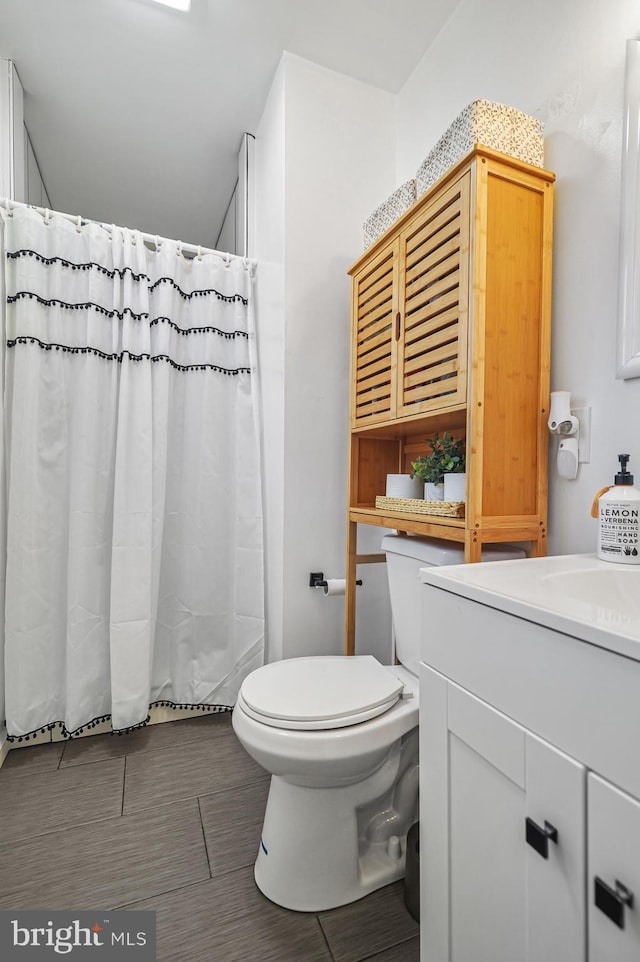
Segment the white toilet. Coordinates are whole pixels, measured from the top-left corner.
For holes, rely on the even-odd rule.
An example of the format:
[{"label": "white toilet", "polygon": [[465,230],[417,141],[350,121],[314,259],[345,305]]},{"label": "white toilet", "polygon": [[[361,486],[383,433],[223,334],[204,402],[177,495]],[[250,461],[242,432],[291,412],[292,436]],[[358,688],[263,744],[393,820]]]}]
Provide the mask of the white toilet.
[{"label": "white toilet", "polygon": [[[383,666],[372,656],[324,656],[289,659],[265,665],[251,673],[243,682],[232,718],[235,733],[249,754],[272,775],[255,872],[256,883],[265,896],[279,905],[299,911],[321,911],[354,901],[404,875],[406,833],[418,816],[418,673],[420,638],[420,567],[463,562],[462,548],[450,543],[389,534],[383,538],[382,549],[386,555],[398,665]],[[508,547],[484,550],[483,559],[498,560],[523,556],[523,552]]]}]

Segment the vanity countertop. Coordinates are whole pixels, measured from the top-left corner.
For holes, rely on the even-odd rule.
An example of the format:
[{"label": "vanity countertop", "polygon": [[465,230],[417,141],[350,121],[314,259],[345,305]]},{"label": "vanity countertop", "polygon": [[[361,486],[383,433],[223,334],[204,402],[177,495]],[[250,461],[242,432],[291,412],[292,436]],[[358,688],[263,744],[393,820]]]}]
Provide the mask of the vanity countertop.
[{"label": "vanity countertop", "polygon": [[423,583],[500,610],[636,660],[640,662],[640,565],[616,564],[599,560],[595,554],[578,554],[474,564],[422,568],[419,573]]}]

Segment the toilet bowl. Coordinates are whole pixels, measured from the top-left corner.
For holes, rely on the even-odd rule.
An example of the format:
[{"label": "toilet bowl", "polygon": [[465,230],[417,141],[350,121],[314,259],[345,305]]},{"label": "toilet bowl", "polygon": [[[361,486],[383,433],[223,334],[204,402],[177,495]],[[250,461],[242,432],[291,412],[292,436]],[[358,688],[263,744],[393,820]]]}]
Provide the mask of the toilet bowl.
[{"label": "toilet bowl", "polygon": [[[386,554],[398,665],[383,666],[372,656],[312,656],[271,663],[253,671],[244,681],[232,716],[233,729],[244,748],[272,776],[255,870],[255,882],[266,897],[283,907],[301,911],[321,911],[351,902],[403,876],[407,832],[418,816],[418,697],[420,566],[461,561],[461,549],[448,543],[387,534],[381,547]],[[499,549],[489,556],[499,558],[523,556],[515,549]]]},{"label": "toilet bowl", "polygon": [[[356,675],[361,667],[367,679],[378,674],[379,688],[393,703],[371,718],[346,724],[343,700],[340,714],[323,719],[324,728],[305,729],[299,712],[288,729],[248,714],[245,698],[239,699],[233,714],[233,728],[248,753],[272,775],[255,872],[256,885],[271,900],[287,908],[313,912],[351,902],[403,875],[403,849],[400,838],[405,836],[416,815],[418,772],[418,715],[417,680],[400,667],[386,668],[369,656],[350,659],[347,674],[357,687]],[[340,675],[345,656],[294,659],[265,667],[287,666],[291,681],[299,674],[297,693],[323,690],[330,703],[332,694],[314,684],[313,676],[330,665],[336,678]],[[406,790],[400,800],[402,811],[394,807],[394,787],[404,773]],[[352,703],[354,719],[373,710],[365,698]]]}]

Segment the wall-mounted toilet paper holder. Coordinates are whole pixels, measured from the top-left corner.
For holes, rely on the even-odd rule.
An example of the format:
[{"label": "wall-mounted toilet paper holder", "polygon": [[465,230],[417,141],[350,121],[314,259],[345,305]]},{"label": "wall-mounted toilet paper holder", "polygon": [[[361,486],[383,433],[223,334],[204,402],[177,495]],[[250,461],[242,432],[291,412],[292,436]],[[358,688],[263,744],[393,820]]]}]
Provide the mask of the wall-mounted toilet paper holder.
[{"label": "wall-mounted toilet paper holder", "polygon": [[[327,588],[329,582],[324,577],[324,572],[311,572],[309,576],[309,586],[316,588]],[[356,585],[361,586],[363,583],[361,579],[356,580]]]}]

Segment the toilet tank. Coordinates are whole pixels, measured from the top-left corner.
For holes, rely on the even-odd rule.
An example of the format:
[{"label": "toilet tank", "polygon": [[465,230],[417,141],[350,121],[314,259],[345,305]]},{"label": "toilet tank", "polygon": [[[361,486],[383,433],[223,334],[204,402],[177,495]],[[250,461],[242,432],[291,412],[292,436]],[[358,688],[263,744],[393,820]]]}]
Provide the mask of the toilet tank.
[{"label": "toilet tank", "polygon": [[[464,547],[452,541],[388,534],[382,540],[382,550],[386,555],[392,617],[395,639],[395,655],[400,663],[417,676],[420,657],[420,596],[421,586],[419,569],[427,566],[459,564],[464,562]],[[485,545],[482,551],[482,561],[513,559],[526,557],[523,550],[510,546]]]}]

